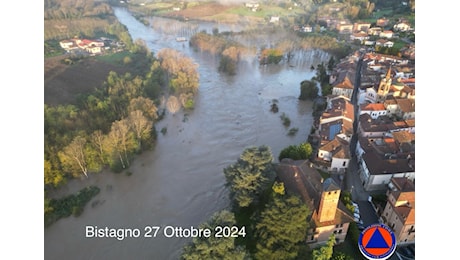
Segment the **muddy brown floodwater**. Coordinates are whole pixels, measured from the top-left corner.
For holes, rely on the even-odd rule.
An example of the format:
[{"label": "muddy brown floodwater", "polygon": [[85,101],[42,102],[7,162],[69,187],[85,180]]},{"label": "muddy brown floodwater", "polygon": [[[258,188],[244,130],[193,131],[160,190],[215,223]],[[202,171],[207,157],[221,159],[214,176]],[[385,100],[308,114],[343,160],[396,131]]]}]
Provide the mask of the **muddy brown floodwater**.
[{"label": "muddy brown floodwater", "polygon": [[[234,162],[247,146],[267,145],[271,148],[275,161],[283,147],[305,141],[313,123],[311,102],[298,100],[301,81],[315,76],[309,66],[328,61],[329,55],[321,51],[300,51],[290,64],[259,66],[255,59],[242,63],[236,76],[226,76],[217,71],[218,59],[203,53],[193,51],[188,44],[174,41],[177,35],[140,24],[126,9],[115,9],[116,16],[128,29],[133,39],[141,38],[155,52],[163,48],[174,48],[189,56],[199,65],[200,85],[194,110],[186,115],[182,112],[167,116],[156,125],[156,129],[168,128],[165,135],[159,133],[158,142],[154,150],[146,152],[136,158],[130,169],[133,175],[129,177],[123,174],[102,173],[83,180],[74,180],[62,191],[72,192],[91,184],[99,185],[101,192],[88,205],[81,216],[64,218],[45,229],[44,238],[45,259],[178,259],[184,244],[188,242],[189,238],[167,238],[160,231],[156,238],[143,237],[147,226],[172,226],[186,228],[197,227],[214,213],[229,206],[228,191],[225,186],[223,168]],[[139,229],[142,237],[118,240],[114,238],[87,238],[85,231],[87,226]],[[291,126],[286,128],[279,117],[284,112],[291,120]],[[279,112],[275,114],[269,111],[273,99],[278,100]],[[197,24],[199,30],[212,30],[212,23]],[[299,128],[296,136],[287,136],[288,130],[293,127]],[[151,18],[155,21],[174,22],[158,18]]]}]

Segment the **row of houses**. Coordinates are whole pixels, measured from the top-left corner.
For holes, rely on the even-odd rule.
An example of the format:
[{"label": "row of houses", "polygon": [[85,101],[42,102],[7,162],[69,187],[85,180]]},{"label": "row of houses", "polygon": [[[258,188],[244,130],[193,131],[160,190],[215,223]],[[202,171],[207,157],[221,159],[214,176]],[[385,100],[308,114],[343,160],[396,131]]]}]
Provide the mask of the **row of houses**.
[{"label": "row of houses", "polygon": [[[380,212],[381,220],[395,231],[399,243],[415,242],[415,81],[415,70],[413,64],[407,60],[393,56],[370,53],[360,56],[357,52],[341,61],[333,71],[330,80],[333,87],[332,95],[327,97],[328,106],[325,112],[321,116],[317,133],[321,141],[316,159],[326,169],[332,172],[346,173],[351,156],[356,156],[359,167],[358,171],[363,187],[366,191],[386,194],[388,198],[385,208]],[[349,148],[349,140],[354,133],[357,137],[356,148],[348,153],[344,152]],[[357,71],[360,57],[362,61],[361,70]],[[351,102],[355,90],[356,102]],[[335,115],[335,121],[331,124],[331,115]],[[355,129],[351,128],[350,123],[355,123]],[[353,109],[357,112],[353,115],[349,112]],[[360,86],[355,86],[356,82],[360,82]]]},{"label": "row of houses", "polygon": [[62,48],[68,52],[71,52],[77,50],[82,50],[87,52],[91,54],[100,54],[103,52],[105,44],[104,41],[100,40],[95,40],[83,39],[75,38],[73,39],[69,39],[60,41],[59,43],[61,47]]},{"label": "row of houses", "polygon": [[397,22],[390,28],[388,26],[389,21],[385,18],[379,18],[375,24],[376,25],[366,22],[361,22],[351,23],[347,20],[342,20],[336,21],[335,25],[335,29],[341,34],[349,34],[350,40],[355,42],[355,40],[360,41],[362,45],[370,46],[393,47],[395,42],[391,40],[395,37],[396,33],[403,32],[410,32],[414,31],[409,22],[405,19],[401,19]]},{"label": "row of houses", "polygon": [[[355,221],[353,215],[340,200],[341,186],[331,178],[323,179],[317,169],[322,169],[334,173],[345,175],[352,157],[355,156],[359,165],[359,176],[365,190],[387,195],[386,205],[377,212],[382,222],[393,229],[398,243],[410,243],[415,241],[415,73],[409,62],[398,57],[370,53],[363,55],[355,53],[342,60],[335,68],[331,76],[332,94],[326,97],[326,108],[319,119],[316,133],[319,147],[313,160],[300,160],[284,159],[275,165],[277,178],[284,183],[286,191],[298,194],[313,212],[306,218],[310,225],[306,241],[312,248],[323,245],[333,233],[338,244],[344,241],[351,223]],[[350,143],[353,135],[357,136],[356,149],[350,150]],[[362,76],[366,77],[362,82],[356,79]],[[361,70],[358,71],[358,62],[362,62]],[[356,90],[355,102],[351,101]],[[361,82],[359,86],[355,86],[356,82]]]},{"label": "row of houses", "polygon": [[[332,95],[327,98],[328,105],[326,110],[322,115],[319,121],[318,134],[321,141],[317,157],[319,161],[328,162],[327,170],[343,172],[348,168],[347,158],[343,158],[344,153],[338,153],[337,157],[332,156],[335,151],[339,151],[338,144],[346,148],[342,143],[351,138],[352,134],[356,133],[358,137],[357,147],[355,151],[351,151],[352,155],[357,155],[360,168],[362,181],[366,190],[371,191],[385,189],[393,176],[401,176],[415,178],[415,147],[407,164],[403,167],[394,167],[396,158],[400,159],[409,155],[395,152],[389,157],[381,156],[381,152],[374,146],[373,150],[362,150],[368,143],[363,139],[370,138],[374,141],[378,138],[395,138],[396,132],[403,132],[415,136],[415,68],[405,60],[398,57],[370,53],[363,55],[361,70],[356,72],[359,58],[359,54],[351,55],[338,64],[332,73],[330,82],[333,86]],[[351,101],[358,73],[360,77],[360,86],[357,86],[356,101],[353,105]],[[399,145],[403,143],[400,138],[396,141],[391,143]],[[353,123],[357,120],[356,129],[353,129]],[[415,145],[415,138],[411,138],[411,142]],[[374,163],[380,167],[373,167]]]}]

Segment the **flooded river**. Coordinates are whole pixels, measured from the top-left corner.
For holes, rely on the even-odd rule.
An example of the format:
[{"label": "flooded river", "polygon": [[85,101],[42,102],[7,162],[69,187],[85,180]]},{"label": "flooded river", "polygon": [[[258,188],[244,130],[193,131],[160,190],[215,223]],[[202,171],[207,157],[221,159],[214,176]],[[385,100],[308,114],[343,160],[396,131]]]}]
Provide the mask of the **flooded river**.
[{"label": "flooded river", "polygon": [[[209,218],[213,213],[229,206],[228,191],[225,187],[223,168],[235,162],[245,147],[267,145],[271,148],[275,161],[283,147],[305,141],[313,123],[311,102],[298,100],[301,81],[315,76],[309,66],[328,61],[329,55],[320,51],[301,52],[288,64],[268,66],[259,66],[255,60],[248,60],[242,63],[236,76],[228,76],[217,72],[218,58],[194,51],[188,46],[188,42],[176,42],[177,33],[184,30],[161,30],[161,23],[170,24],[178,22],[159,18],[152,18],[152,26],[146,26],[139,22],[125,9],[115,9],[115,15],[128,29],[134,41],[140,37],[154,53],[163,48],[174,48],[189,56],[199,65],[200,85],[194,110],[186,115],[179,113],[168,115],[156,125],[156,129],[167,128],[166,135],[159,134],[156,149],[144,153],[135,160],[130,169],[133,175],[106,173],[91,175],[89,179],[71,181],[64,191],[73,192],[86,185],[93,184],[100,186],[101,191],[87,207],[81,216],[62,219],[45,230],[45,259],[178,259],[183,245],[191,240],[184,238],[167,238],[161,234],[154,238],[127,238],[120,240],[113,238],[87,238],[84,233],[87,226],[140,229],[142,236],[146,226],[174,226],[186,228],[195,227]],[[214,25],[207,23],[197,24],[191,29],[211,32]],[[279,117],[284,112],[291,120],[291,126],[286,128]],[[278,100],[279,112],[275,114],[269,111],[273,99]],[[287,136],[288,130],[293,127],[299,128],[296,136]],[[220,31],[229,30],[233,27],[220,27]]]}]

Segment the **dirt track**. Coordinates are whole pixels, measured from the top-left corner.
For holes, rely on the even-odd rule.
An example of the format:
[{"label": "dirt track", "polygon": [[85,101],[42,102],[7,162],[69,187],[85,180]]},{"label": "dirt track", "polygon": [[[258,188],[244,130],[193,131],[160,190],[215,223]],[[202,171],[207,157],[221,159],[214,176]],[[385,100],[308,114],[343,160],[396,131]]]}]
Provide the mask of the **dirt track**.
[{"label": "dirt track", "polygon": [[207,17],[222,13],[231,8],[235,7],[235,5],[223,5],[216,3],[211,3],[209,4],[200,5],[198,6],[189,8],[179,11],[173,12],[172,11],[171,16],[178,16],[186,18],[195,19],[204,19]]}]

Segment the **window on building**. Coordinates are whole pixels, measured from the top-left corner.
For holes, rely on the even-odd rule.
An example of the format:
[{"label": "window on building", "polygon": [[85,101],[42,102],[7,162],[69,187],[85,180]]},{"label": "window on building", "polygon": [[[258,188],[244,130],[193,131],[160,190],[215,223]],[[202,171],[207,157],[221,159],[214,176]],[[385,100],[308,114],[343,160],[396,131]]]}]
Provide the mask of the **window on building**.
[{"label": "window on building", "polygon": [[342,229],[341,229],[337,232],[340,234],[342,234]]}]

